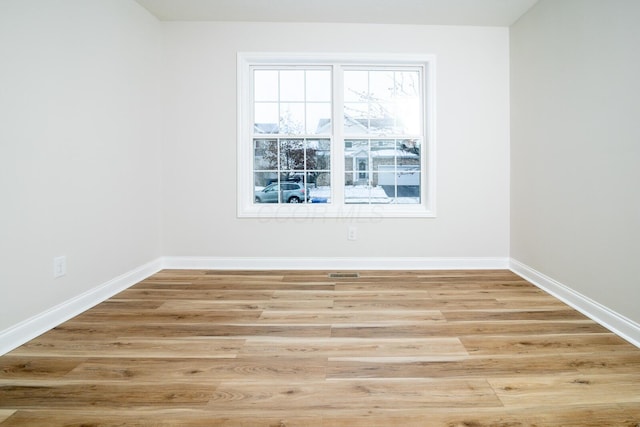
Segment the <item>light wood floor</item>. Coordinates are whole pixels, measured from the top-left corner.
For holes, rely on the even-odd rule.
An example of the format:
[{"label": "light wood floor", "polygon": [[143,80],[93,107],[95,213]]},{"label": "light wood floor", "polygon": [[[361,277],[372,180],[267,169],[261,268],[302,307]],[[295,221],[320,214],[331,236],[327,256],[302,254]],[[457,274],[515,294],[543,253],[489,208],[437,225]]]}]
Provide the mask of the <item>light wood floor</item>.
[{"label": "light wood floor", "polygon": [[328,278],[327,272],[163,271],[0,358],[0,426],[114,426],[118,425],[181,426],[640,426],[640,350],[508,271],[361,272],[361,278]]}]

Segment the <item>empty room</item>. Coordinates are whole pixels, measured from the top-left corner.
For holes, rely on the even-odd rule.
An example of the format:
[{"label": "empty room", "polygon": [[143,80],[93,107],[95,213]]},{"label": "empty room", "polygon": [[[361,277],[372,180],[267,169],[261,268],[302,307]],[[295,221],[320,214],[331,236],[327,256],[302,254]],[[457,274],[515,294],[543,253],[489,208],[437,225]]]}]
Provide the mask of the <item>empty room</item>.
[{"label": "empty room", "polygon": [[640,73],[640,1],[631,0],[0,0],[0,426],[640,426]]}]

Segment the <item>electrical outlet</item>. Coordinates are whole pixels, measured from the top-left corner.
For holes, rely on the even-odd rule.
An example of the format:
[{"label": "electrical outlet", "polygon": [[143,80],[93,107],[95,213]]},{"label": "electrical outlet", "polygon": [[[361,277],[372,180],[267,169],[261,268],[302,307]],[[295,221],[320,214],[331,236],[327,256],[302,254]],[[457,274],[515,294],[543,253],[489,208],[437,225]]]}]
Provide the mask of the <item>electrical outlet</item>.
[{"label": "electrical outlet", "polygon": [[59,257],[54,257],[53,262],[53,272],[54,278],[58,278],[63,276],[66,275],[67,266],[66,265],[66,256],[57,256]]},{"label": "electrical outlet", "polygon": [[348,228],[348,232],[347,239],[353,241],[357,240],[357,228],[354,226],[349,226]]}]

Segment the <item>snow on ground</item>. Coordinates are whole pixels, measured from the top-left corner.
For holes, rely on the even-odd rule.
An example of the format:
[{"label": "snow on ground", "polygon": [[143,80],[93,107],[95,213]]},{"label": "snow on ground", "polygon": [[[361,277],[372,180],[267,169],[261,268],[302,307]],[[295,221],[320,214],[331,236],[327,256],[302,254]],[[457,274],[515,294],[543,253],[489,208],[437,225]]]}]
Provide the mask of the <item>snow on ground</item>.
[{"label": "snow on ground", "polygon": [[[393,203],[400,204],[416,204],[420,202],[418,197],[402,197],[394,198],[388,196],[382,187],[358,186],[345,186],[345,195],[346,203],[359,204],[389,204]],[[321,200],[323,199],[330,200],[331,196],[331,188],[327,186],[311,188],[309,190],[311,199]]]},{"label": "snow on ground", "polygon": [[[420,203],[419,197],[399,197],[395,198],[387,196],[383,188],[379,186],[375,187],[365,186],[345,186],[345,193],[346,203],[351,204],[405,204],[416,204]],[[327,186],[309,187],[309,192],[311,199],[318,203],[325,203],[330,202],[331,196],[331,187]],[[260,191],[265,187],[256,186],[254,191]]]}]

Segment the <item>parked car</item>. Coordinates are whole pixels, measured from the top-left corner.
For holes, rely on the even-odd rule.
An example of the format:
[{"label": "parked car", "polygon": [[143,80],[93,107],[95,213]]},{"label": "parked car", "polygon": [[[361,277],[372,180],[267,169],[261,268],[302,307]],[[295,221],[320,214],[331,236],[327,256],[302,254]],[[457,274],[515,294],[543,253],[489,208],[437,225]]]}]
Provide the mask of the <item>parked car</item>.
[{"label": "parked car", "polygon": [[308,201],[309,197],[302,183],[296,182],[283,182],[279,183],[273,183],[265,187],[261,190],[255,192],[255,203],[299,203]]}]

